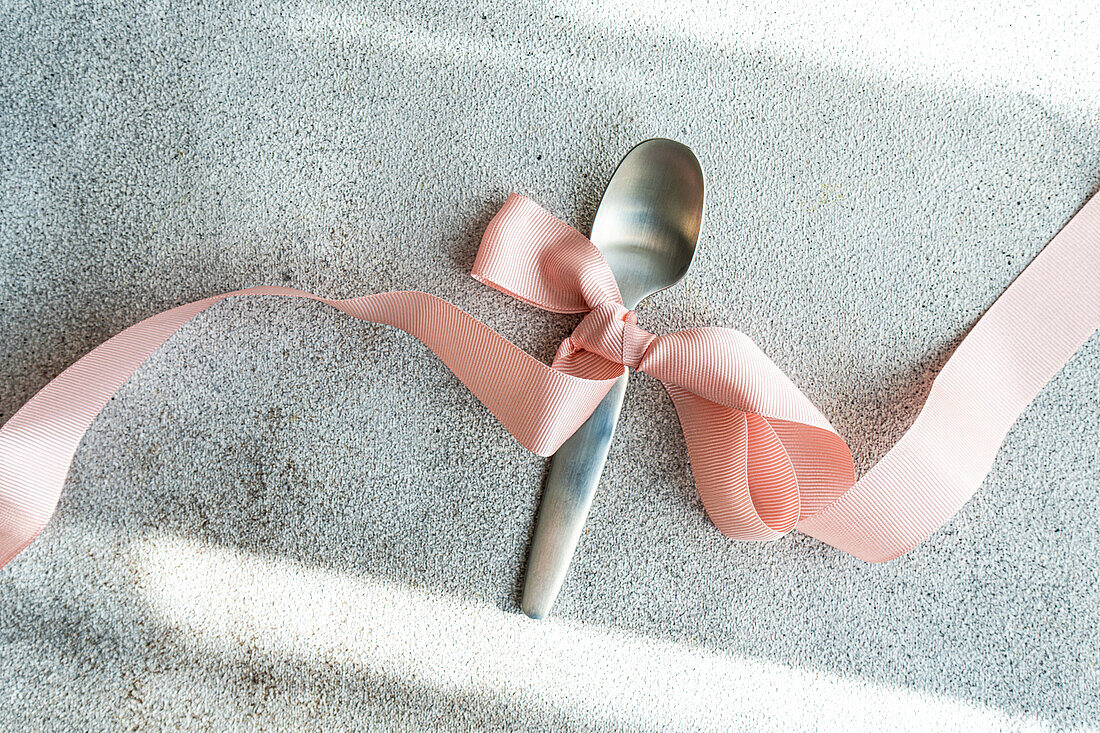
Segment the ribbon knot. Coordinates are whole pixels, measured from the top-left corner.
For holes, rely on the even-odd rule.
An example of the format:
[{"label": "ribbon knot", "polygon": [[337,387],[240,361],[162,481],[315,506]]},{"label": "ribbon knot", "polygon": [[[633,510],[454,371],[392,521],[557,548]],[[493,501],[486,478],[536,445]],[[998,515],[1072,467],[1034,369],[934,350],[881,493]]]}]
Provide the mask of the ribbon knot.
[{"label": "ribbon knot", "polygon": [[554,362],[561,363],[573,358],[580,350],[596,355],[614,364],[623,365],[631,369],[637,369],[640,362],[656,336],[637,326],[637,318],[634,310],[627,310],[621,302],[610,300],[600,304],[586,315],[570,336],[560,346]]}]

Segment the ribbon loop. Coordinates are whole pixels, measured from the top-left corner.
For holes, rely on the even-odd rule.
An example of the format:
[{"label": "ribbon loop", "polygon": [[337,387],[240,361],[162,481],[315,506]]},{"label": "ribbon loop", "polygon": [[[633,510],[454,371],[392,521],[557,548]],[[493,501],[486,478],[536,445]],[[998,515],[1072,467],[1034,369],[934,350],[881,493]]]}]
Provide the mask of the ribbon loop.
[{"label": "ribbon loop", "polygon": [[606,301],[623,303],[615,278],[598,249],[584,236],[526,197],[512,193],[486,229],[471,274],[476,280],[545,310],[562,313],[587,313]]}]

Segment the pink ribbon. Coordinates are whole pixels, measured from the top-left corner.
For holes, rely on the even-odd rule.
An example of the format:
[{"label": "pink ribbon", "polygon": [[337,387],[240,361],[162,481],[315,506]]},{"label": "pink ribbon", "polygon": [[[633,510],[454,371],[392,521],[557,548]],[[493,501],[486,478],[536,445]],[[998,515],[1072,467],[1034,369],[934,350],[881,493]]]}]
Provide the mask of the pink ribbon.
[{"label": "pink ribbon", "polygon": [[797,529],[872,563],[898,557],[928,537],[965,503],[984,479],[1008,430],[1025,407],[1100,324],[1100,195],[1090,200],[1034,260],[977,323],[940,372],[916,421],[892,450],[857,483],[849,449],[824,416],[746,335],[732,329],[705,327],[656,336],[644,331],[623,304],[614,277],[599,251],[586,238],[526,198],[513,193],[486,230],[472,273],[476,279],[533,305],[554,312],[587,314],[547,367],[462,310],[430,294],[406,290],[337,301],[284,287],[257,287],[208,298],[155,315],[123,331],[81,358],[29,400],[0,430],[0,567],[10,561],[35,538],[52,515],[77,446],[96,415],[151,353],[195,315],[224,298],[240,295],[277,295],[318,299],[355,318],[399,327],[427,345],[527,449],[550,456],[587,418],[627,366],[651,375],[665,384],[679,415],[698,488],[709,516],[725,535],[741,540],[770,540]]}]

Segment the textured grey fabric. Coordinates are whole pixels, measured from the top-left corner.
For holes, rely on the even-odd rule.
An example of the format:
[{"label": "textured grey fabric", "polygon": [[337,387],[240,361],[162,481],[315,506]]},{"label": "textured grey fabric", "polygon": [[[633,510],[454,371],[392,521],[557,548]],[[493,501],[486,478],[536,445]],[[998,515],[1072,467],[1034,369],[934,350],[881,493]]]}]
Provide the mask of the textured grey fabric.
[{"label": "textured grey fabric", "polygon": [[[1100,28],[1091,2],[1014,6],[960,1],[918,10],[796,0],[764,12],[745,6],[615,1],[588,8],[561,0],[466,3],[318,2],[85,4],[4,2],[0,21],[0,420],[89,348],[142,317],[200,297],[255,284],[288,284],[334,296],[419,288],[456,302],[546,360],[578,319],[539,313],[467,277],[482,229],[510,190],[523,192],[586,232],[605,180],[631,144],[661,134],[692,145],[708,174],[709,202],[698,255],[687,280],[638,308],[640,324],[655,332],[711,323],[745,330],[824,409],[866,470],[910,424],[937,371],[959,338],[1100,183]],[[204,313],[158,351],[99,416],[79,450],[56,517],[38,541],[0,574],[0,728],[7,730],[211,729],[730,729],[1089,729],[1100,716],[1098,469],[1100,341],[1094,337],[1020,418],[978,496],[926,544],[893,563],[869,566],[799,534],[770,545],[726,541],[702,514],[671,402],[652,378],[635,376],[587,530],[552,619],[535,624],[518,613],[518,588],[546,462],[523,451],[427,349],[395,330],[351,321],[317,304],[262,298],[231,300]]]}]

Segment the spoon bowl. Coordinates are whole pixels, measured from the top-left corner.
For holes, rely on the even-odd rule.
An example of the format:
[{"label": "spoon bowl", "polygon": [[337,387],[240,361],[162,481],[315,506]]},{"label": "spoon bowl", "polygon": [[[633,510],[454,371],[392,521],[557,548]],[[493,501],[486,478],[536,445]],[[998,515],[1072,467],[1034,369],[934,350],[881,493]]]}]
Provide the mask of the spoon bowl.
[{"label": "spoon bowl", "polygon": [[603,254],[616,278],[626,307],[633,308],[643,299],[678,282],[685,274],[693,258],[701,225],[704,202],[704,180],[699,162],[687,146],[669,139],[652,139],[641,143],[629,151],[617,168],[605,190],[592,227],[591,240]]}]

